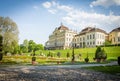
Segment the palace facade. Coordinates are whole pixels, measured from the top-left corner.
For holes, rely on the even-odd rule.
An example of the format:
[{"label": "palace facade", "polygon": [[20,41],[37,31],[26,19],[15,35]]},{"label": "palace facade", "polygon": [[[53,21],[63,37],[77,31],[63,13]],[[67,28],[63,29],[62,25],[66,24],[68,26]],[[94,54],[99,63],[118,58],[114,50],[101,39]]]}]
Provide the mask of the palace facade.
[{"label": "palace facade", "polygon": [[62,24],[61,25],[61,26],[55,29],[51,35],[50,34],[49,39],[45,44],[45,48],[48,49],[65,49],[73,47],[73,46],[77,48],[92,47],[101,46],[99,45],[104,45],[105,41],[107,40],[111,41],[111,44],[120,44],[120,27],[112,30],[109,34],[105,31],[99,28],[91,27],[87,27],[81,30],[82,31],[78,33],[72,30],[71,30],[67,27]]},{"label": "palace facade", "polygon": [[103,45],[106,39],[106,38],[108,35],[104,30],[97,28],[88,27],[84,29],[78,34],[76,35],[75,36],[73,40],[74,46],[77,47],[83,47],[81,48],[86,47],[93,47]]},{"label": "palace facade", "polygon": [[47,49],[66,49],[72,47],[72,44],[73,38],[77,33],[76,32],[71,30],[67,27],[62,24],[61,25],[61,26],[55,29],[51,35],[49,36],[49,40],[46,42],[45,47]]},{"label": "palace facade", "polygon": [[111,44],[120,44],[120,27],[113,29],[109,34],[109,41],[111,41]]}]

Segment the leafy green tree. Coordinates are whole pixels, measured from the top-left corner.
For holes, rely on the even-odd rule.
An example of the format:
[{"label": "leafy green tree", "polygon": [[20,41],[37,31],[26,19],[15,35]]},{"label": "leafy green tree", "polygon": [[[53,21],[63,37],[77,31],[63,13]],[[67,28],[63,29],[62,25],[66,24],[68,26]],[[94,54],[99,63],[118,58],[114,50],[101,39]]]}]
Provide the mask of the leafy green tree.
[{"label": "leafy green tree", "polygon": [[24,45],[22,44],[20,44],[20,53],[23,52],[21,53],[26,53],[26,50]]},{"label": "leafy green tree", "polygon": [[26,39],[22,42],[24,43],[20,45],[20,48],[23,53],[28,53],[28,49],[29,43],[27,39]]},{"label": "leafy green tree", "polygon": [[98,53],[101,52],[101,47],[98,46],[95,53],[95,59],[99,58],[100,57]]},{"label": "leafy green tree", "polygon": [[2,44],[3,38],[0,34],[0,62],[2,60],[3,56],[2,49],[3,51],[3,45]]},{"label": "leafy green tree", "polygon": [[18,46],[17,42],[12,42],[12,45],[13,51],[10,53],[14,54],[18,54],[19,52],[19,44]]},{"label": "leafy green tree", "polygon": [[35,48],[36,43],[32,40],[29,40],[29,41],[28,45],[29,44],[28,48],[28,52],[33,52]]},{"label": "leafy green tree", "polygon": [[36,44],[33,40],[29,40],[29,42],[26,38],[23,42],[24,43],[20,45],[20,49],[23,53],[34,52],[35,55],[35,51],[42,50],[44,50],[44,46],[41,44]]},{"label": "leafy green tree", "polygon": [[40,50],[44,50],[44,46],[41,44],[36,44],[34,49],[35,51]]},{"label": "leafy green tree", "polygon": [[28,49],[29,43],[27,39],[25,40],[24,40],[23,44],[26,50],[27,53],[28,51]]},{"label": "leafy green tree", "polygon": [[17,25],[13,20],[8,17],[0,17],[0,33],[3,37],[3,50],[6,54],[8,52],[13,53],[16,49],[16,48],[18,45],[18,35],[19,33]]}]

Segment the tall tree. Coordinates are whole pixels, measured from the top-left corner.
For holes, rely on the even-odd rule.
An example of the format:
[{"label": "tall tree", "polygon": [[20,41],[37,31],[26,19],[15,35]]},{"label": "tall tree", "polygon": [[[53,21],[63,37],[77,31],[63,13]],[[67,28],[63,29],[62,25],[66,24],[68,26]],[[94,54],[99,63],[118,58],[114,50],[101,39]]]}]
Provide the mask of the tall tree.
[{"label": "tall tree", "polygon": [[36,43],[32,40],[29,40],[29,44],[28,48],[29,50],[27,51],[32,52],[33,52],[35,48]]},{"label": "tall tree", "polygon": [[13,53],[14,51],[15,53],[16,47],[18,47],[18,35],[19,33],[17,25],[13,20],[8,17],[0,17],[0,33],[3,37],[3,50],[5,53],[9,52]]},{"label": "tall tree", "polygon": [[29,44],[28,46],[29,43],[27,39],[26,38],[23,42],[22,46],[21,44],[21,49],[23,53],[27,53],[28,52],[28,48]]},{"label": "tall tree", "polygon": [[2,40],[3,42],[3,38],[0,34],[0,62],[2,60],[3,56],[2,49],[3,51],[3,47]]},{"label": "tall tree", "polygon": [[40,50],[44,50],[44,46],[41,44],[36,44],[34,49],[35,51]]}]

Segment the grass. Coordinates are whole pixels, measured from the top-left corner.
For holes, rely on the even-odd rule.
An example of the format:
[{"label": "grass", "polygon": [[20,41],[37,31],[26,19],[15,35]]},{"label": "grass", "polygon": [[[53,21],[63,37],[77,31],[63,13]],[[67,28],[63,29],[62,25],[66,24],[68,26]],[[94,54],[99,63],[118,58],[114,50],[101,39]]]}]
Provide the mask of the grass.
[{"label": "grass", "polygon": [[85,67],[83,68],[93,70],[106,73],[111,74],[116,74],[120,73],[120,66],[116,66],[118,65],[114,66],[99,66],[89,67]]},{"label": "grass", "polygon": [[[79,54],[81,54],[81,58],[83,58],[83,59],[87,57],[87,53],[91,62],[92,60],[93,62],[93,59],[95,55],[96,49],[98,48],[95,47],[93,48],[79,48],[74,50],[76,56]],[[117,61],[117,57],[120,56],[120,46],[115,46],[111,47],[101,47],[104,48],[104,49],[107,54],[108,58],[107,57],[108,60],[113,59],[111,60],[116,59]],[[67,58],[66,57],[67,52],[69,52],[71,57],[72,55],[72,49],[67,49],[65,50],[48,50],[42,51],[43,53],[47,55],[50,51],[52,55],[53,53],[53,56],[56,56],[58,51],[59,52],[61,53],[61,57],[63,58]]]},{"label": "grass", "polygon": [[[52,63],[57,63],[58,59],[59,60],[63,63],[68,62],[70,62],[72,57],[71,58],[72,54],[72,49],[67,49],[65,50],[50,50],[36,51],[36,56],[37,54],[36,58],[37,56],[36,61],[40,64],[45,64],[49,63],[47,64]],[[94,48],[79,48],[74,50],[75,54],[76,61],[80,62],[84,62],[84,58],[86,58],[87,54],[88,54],[90,62],[91,63],[95,62],[93,59],[95,55],[96,47]],[[7,64],[14,63],[12,64],[27,63],[31,63],[31,58],[33,57],[29,55],[31,54],[29,53],[25,54],[16,56],[4,56],[2,62],[5,63],[9,63]],[[116,46],[112,47],[101,47],[104,48],[104,49],[107,54],[107,60],[109,61],[113,60],[111,61],[117,60],[117,57],[120,56],[120,46]],[[61,53],[61,57],[60,60],[57,56],[57,52],[60,52]],[[67,52],[71,53],[70,54],[70,58],[68,60],[66,57]],[[50,55],[51,53],[53,57],[46,57],[49,52],[50,52]],[[44,55],[45,53],[45,56],[39,56],[39,55],[41,51]],[[81,56],[79,59],[78,57],[77,59],[78,54],[81,54]],[[81,58],[81,61],[80,59]]]}]

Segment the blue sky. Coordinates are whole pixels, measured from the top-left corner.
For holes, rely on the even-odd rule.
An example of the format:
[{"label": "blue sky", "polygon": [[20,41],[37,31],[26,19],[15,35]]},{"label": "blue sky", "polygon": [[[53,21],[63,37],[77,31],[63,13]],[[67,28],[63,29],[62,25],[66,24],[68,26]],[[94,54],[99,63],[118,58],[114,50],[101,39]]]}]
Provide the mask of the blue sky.
[{"label": "blue sky", "polygon": [[24,39],[33,40],[37,43],[41,43],[44,44],[48,39],[49,35],[53,32],[55,28],[60,26],[61,22],[70,29],[75,30],[78,32],[79,32],[84,28],[89,26],[96,27],[103,29],[108,32],[112,31],[111,30],[120,26],[120,0],[0,0],[0,16],[9,17],[14,21],[17,23],[19,30],[19,43],[22,43]]}]

